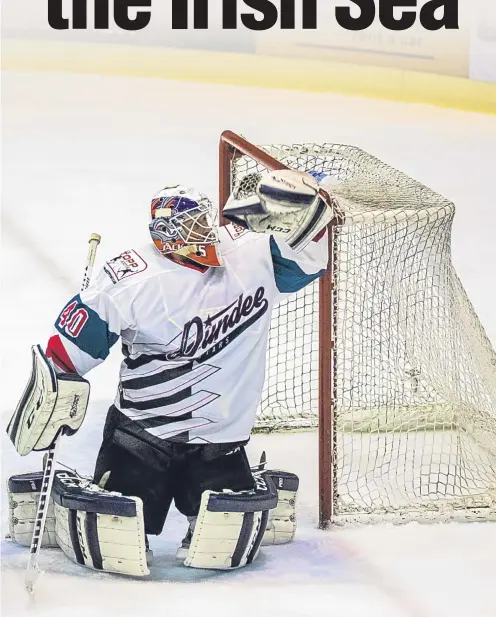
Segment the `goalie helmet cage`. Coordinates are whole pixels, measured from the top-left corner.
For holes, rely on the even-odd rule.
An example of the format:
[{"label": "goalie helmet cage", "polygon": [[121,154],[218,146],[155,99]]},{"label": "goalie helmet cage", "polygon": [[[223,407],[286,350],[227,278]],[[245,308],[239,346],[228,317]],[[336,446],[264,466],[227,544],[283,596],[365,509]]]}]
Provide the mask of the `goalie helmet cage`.
[{"label": "goalie helmet cage", "polygon": [[496,355],[452,266],[450,244],[454,205],[440,195],[356,147],[334,144],[254,145],[229,130],[220,139],[220,210],[232,192],[244,196],[254,192],[262,171],[289,168],[314,173],[336,199],[339,208],[329,226],[329,266],[322,279],[282,301],[273,311],[267,354],[266,379],[255,428],[264,431],[300,429],[319,425],[319,525],[352,523],[468,520],[496,520]]}]

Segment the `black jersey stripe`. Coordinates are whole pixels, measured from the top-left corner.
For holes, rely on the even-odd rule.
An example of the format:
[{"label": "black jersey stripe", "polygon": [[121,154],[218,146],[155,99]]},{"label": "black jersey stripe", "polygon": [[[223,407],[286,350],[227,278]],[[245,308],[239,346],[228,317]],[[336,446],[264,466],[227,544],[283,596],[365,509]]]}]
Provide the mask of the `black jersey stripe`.
[{"label": "black jersey stripe", "polygon": [[167,362],[171,359],[165,354],[143,354],[132,360],[129,356],[129,352],[123,354],[127,356],[124,361],[124,363],[130,370],[134,370],[145,365],[155,361]]},{"label": "black jersey stripe", "polygon": [[167,397],[163,397],[142,401],[133,401],[125,398],[121,389],[120,394],[120,408],[123,409],[149,410],[167,406],[176,403],[180,402],[192,396],[192,388],[190,387]]},{"label": "black jersey stripe", "polygon": [[192,412],[187,412],[181,415],[169,416],[164,415],[138,420],[134,420],[133,423],[134,424],[142,429],[148,429],[171,424],[192,419]]},{"label": "black jersey stripe", "polygon": [[192,372],[193,367],[193,363],[191,362],[182,366],[166,369],[160,372],[150,375],[132,378],[130,379],[124,379],[121,381],[122,385],[125,389],[134,390],[143,389],[148,387],[165,383]]}]

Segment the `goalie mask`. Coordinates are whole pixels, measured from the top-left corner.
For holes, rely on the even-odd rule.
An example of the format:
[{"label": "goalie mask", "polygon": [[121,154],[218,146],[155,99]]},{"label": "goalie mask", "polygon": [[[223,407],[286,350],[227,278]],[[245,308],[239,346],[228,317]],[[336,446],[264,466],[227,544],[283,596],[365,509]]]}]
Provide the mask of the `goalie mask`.
[{"label": "goalie mask", "polygon": [[149,228],[154,244],[164,256],[171,254],[182,256],[203,266],[223,266],[217,247],[219,241],[217,229],[215,223],[212,204],[208,197],[195,189],[187,188],[180,185],[163,188],[153,199],[151,205],[151,222]]}]

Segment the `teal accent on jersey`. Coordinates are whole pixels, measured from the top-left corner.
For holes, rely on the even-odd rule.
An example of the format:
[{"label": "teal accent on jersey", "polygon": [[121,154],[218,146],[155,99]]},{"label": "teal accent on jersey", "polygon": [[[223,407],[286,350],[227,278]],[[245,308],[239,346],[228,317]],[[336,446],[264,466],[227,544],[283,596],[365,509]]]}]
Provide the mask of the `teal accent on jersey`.
[{"label": "teal accent on jersey", "polygon": [[[55,323],[56,330],[66,339],[70,341],[82,351],[93,358],[102,360],[106,359],[109,354],[111,348],[118,340],[119,334],[110,331],[108,323],[98,315],[99,314],[82,301],[80,295],[78,294],[68,302]],[[78,328],[78,314],[80,320],[79,325],[83,323],[82,327]]]},{"label": "teal accent on jersey", "polygon": [[281,293],[294,293],[302,289],[307,285],[322,276],[325,272],[325,269],[313,274],[306,274],[297,263],[282,256],[281,252],[274,238],[270,236],[270,247],[273,263],[276,286]]}]

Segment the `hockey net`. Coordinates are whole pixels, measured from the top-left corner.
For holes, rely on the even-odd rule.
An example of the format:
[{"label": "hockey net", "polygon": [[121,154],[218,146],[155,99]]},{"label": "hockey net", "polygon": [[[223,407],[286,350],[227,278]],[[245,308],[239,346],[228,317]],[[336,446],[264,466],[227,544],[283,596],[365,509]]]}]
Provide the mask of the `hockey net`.
[{"label": "hockey net", "polygon": [[268,431],[320,427],[320,522],[325,523],[424,520],[481,520],[496,519],[496,355],[452,266],[450,244],[454,205],[445,198],[358,148],[332,144],[269,145],[256,148],[228,131],[221,138],[221,205],[230,190],[254,192],[260,172],[280,166],[320,174],[340,206],[330,227],[330,267],[323,280],[282,301],[273,313],[267,357],[266,381],[258,414],[257,429]]}]

